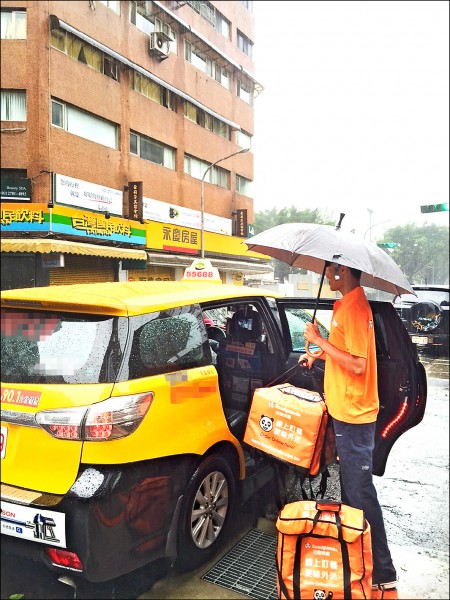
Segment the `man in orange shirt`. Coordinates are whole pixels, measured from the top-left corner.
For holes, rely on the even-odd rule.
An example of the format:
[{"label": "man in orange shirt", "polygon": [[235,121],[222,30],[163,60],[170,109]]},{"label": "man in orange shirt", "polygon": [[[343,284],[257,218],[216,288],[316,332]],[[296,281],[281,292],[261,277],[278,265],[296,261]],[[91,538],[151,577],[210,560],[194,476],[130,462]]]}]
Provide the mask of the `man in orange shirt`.
[{"label": "man in orange shirt", "polygon": [[[388,546],[383,518],[372,476],[372,456],[377,415],[379,408],[375,338],[372,311],[360,283],[361,272],[346,266],[327,263],[326,274],[331,291],[340,291],[342,298],[335,301],[328,340],[322,337],[316,323],[307,323],[304,337],[308,342],[321,348],[325,363],[324,392],[329,414],[332,418],[340,469],[341,499],[344,504],[363,510],[371,528],[373,563],[373,598],[398,598],[396,586],[397,577]],[[304,353],[299,360],[300,364],[311,367],[315,359]]]}]

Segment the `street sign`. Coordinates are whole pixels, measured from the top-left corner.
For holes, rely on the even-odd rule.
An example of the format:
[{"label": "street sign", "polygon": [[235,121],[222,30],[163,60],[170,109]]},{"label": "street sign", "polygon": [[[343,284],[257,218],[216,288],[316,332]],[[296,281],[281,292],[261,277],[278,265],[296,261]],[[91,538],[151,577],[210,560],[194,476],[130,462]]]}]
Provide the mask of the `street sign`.
[{"label": "street sign", "polygon": [[421,208],[421,213],[432,213],[436,212],[449,211],[449,202],[444,202],[446,203],[442,203],[427,205],[422,205]]},{"label": "street sign", "polygon": [[384,243],[378,243],[377,245],[382,248],[394,248],[398,246],[398,244],[394,242],[388,242]]}]

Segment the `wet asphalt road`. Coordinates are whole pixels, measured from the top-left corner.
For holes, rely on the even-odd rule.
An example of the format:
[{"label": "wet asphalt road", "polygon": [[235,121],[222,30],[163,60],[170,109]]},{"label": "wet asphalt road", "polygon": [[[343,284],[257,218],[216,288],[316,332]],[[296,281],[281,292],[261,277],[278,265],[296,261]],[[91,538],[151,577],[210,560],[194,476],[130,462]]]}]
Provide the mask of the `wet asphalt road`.
[{"label": "wet asphalt road", "polygon": [[[443,599],[449,597],[449,423],[449,361],[441,359],[432,360],[422,357],[428,373],[428,401],[424,419],[418,426],[407,432],[397,441],[390,454],[385,475],[374,479],[384,514],[389,542],[400,580],[401,598]],[[55,576],[42,567],[24,559],[20,560],[2,556],[1,575],[1,599],[8,599],[14,594],[23,594],[24,600],[40,599],[103,598],[153,598],[151,590],[157,580],[160,587],[166,577],[170,577],[173,587],[173,574],[167,571],[165,563],[156,564],[151,571],[147,568],[90,592],[79,592],[75,595],[73,588],[57,581]],[[247,529],[255,526],[255,517],[250,508],[242,517],[244,521],[236,531],[236,543],[245,533]],[[338,496],[337,470],[333,471],[327,495]],[[180,586],[180,595],[165,596],[172,598],[187,597]],[[210,598],[199,590],[195,598]],[[228,598],[223,589],[224,595],[219,592],[218,598]]]}]

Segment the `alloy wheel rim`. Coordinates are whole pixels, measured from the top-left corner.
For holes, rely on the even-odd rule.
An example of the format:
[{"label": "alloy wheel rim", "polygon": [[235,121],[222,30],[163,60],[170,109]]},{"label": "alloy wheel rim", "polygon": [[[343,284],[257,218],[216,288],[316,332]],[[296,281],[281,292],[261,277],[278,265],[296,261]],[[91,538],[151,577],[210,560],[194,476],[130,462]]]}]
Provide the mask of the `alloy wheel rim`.
[{"label": "alloy wheel rim", "polygon": [[191,534],[193,542],[198,548],[205,549],[212,545],[220,534],[224,524],[229,505],[228,483],[222,472],[214,471],[207,475],[199,486],[193,502],[191,514]]}]

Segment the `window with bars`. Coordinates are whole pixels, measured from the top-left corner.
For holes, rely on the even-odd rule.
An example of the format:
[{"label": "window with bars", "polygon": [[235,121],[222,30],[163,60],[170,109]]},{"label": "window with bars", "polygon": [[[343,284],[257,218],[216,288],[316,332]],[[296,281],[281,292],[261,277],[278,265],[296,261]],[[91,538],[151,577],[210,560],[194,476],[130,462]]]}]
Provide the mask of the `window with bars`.
[{"label": "window with bars", "polygon": [[1,121],[27,121],[26,90],[15,90],[1,89]]}]

